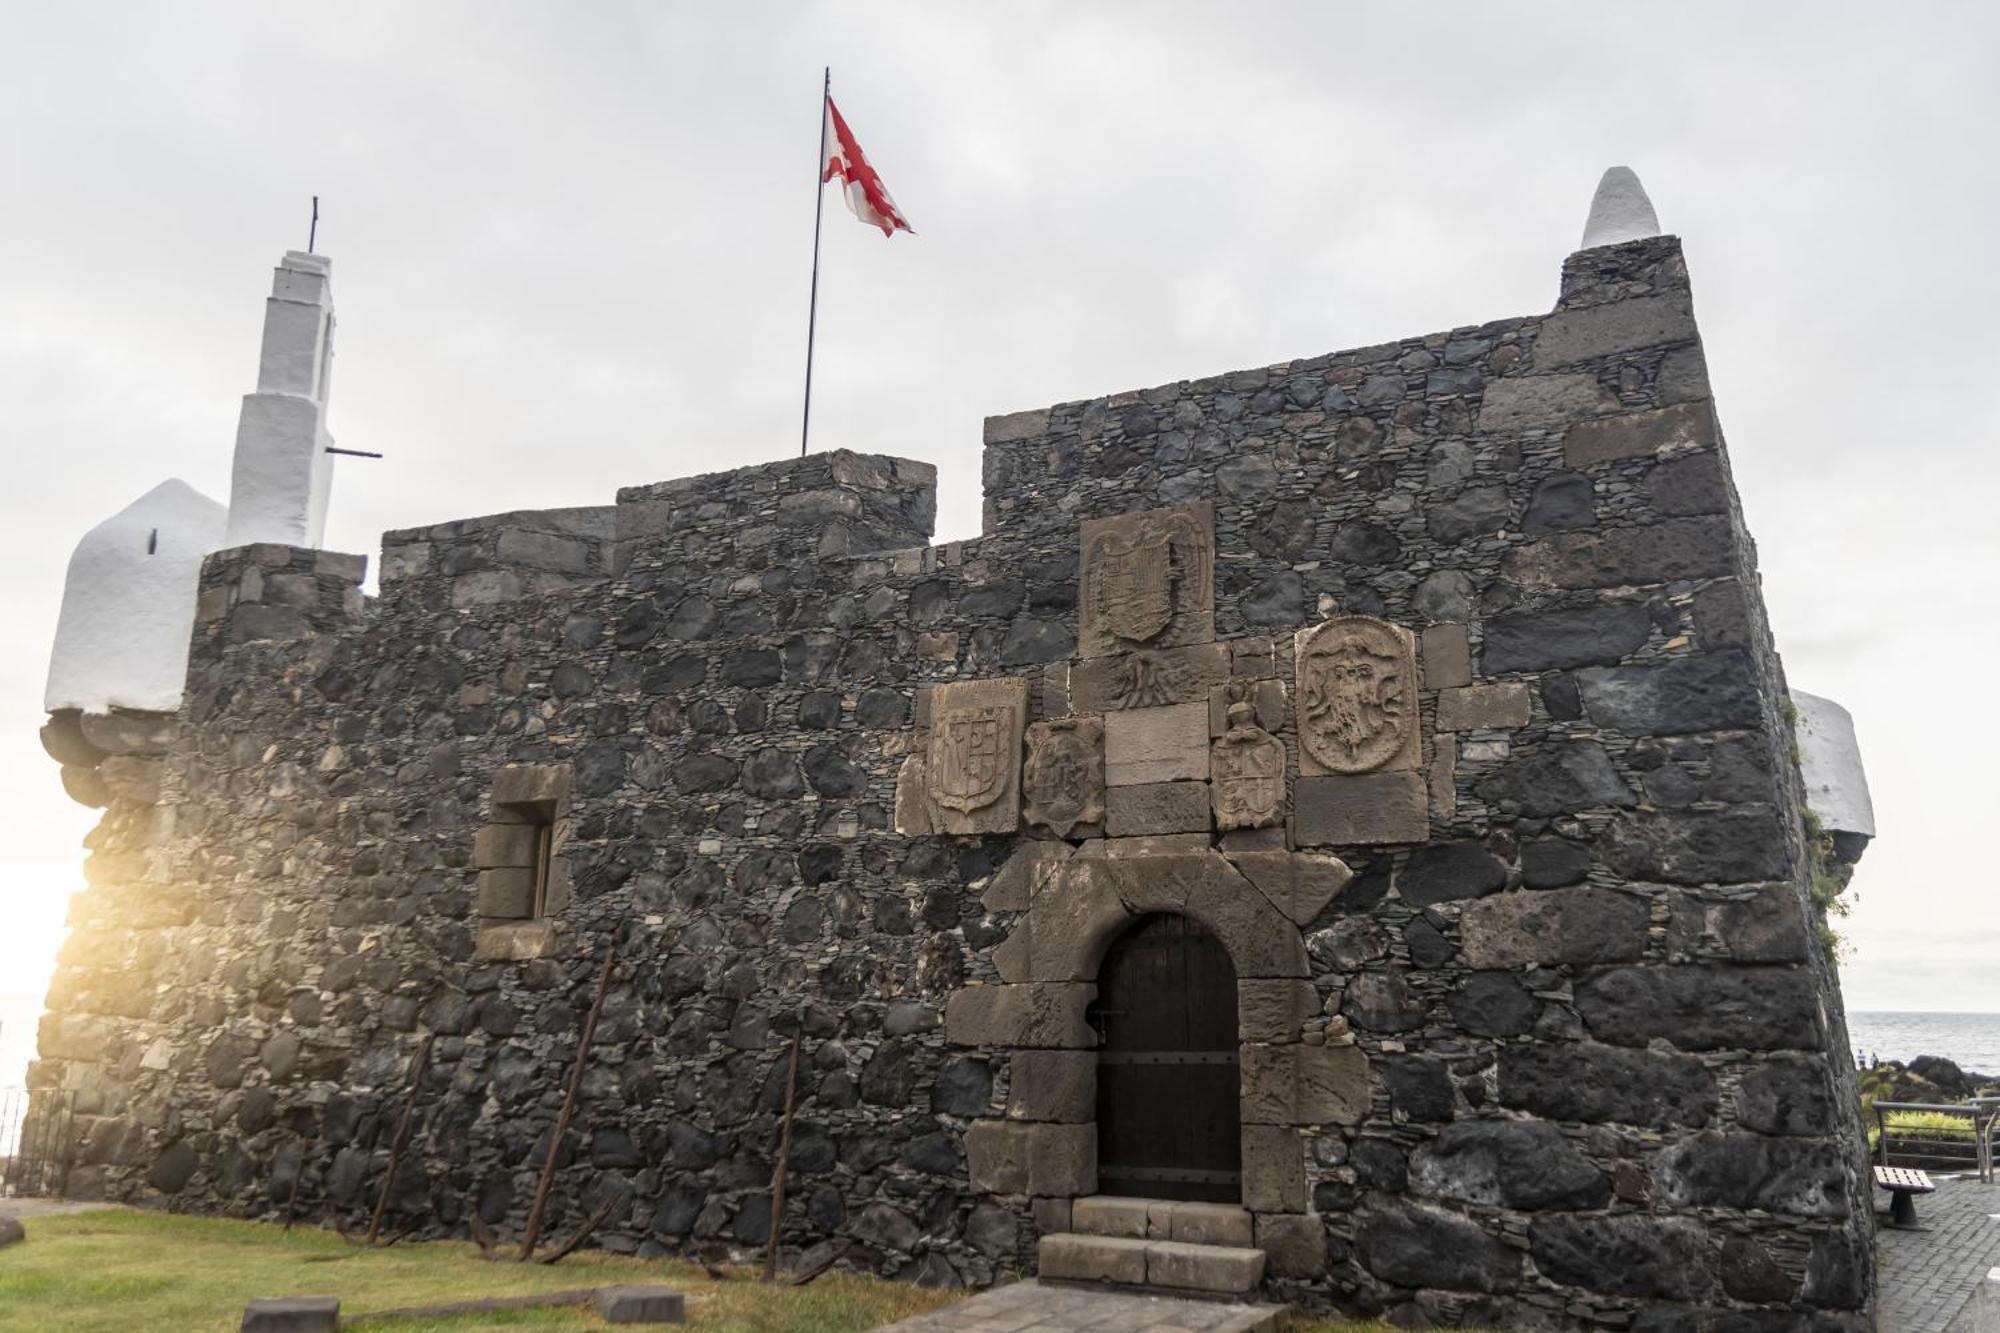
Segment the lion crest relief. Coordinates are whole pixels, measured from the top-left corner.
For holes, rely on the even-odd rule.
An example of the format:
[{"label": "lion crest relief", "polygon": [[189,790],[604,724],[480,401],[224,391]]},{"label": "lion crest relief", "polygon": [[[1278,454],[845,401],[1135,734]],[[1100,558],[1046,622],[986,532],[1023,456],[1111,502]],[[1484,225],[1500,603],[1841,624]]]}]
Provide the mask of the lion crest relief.
[{"label": "lion crest relief", "polygon": [[1321,772],[1345,775],[1417,766],[1419,755],[1417,683],[1413,637],[1399,627],[1372,617],[1348,615],[1299,633],[1296,644],[1297,725],[1304,757]]}]

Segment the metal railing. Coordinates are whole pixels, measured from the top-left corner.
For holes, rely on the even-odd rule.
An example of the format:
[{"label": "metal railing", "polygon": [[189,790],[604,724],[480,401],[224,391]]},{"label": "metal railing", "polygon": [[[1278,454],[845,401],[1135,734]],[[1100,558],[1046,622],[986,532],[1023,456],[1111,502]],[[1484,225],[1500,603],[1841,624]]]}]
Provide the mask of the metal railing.
[{"label": "metal railing", "polygon": [[0,1197],[62,1197],[67,1185],[75,1129],[73,1093],[56,1090],[0,1089]]},{"label": "metal railing", "polygon": [[[2000,1131],[2000,1099],[1977,1099],[1963,1104],[1872,1103],[1877,1128],[1876,1157],[1877,1165],[1914,1167],[1929,1170],[1957,1172],[1973,1171],[1984,1184],[1995,1181],[1996,1131]],[[1965,1128],[1934,1126],[1890,1126],[1889,1119],[1899,1113],[1926,1113],[1964,1120]]]}]

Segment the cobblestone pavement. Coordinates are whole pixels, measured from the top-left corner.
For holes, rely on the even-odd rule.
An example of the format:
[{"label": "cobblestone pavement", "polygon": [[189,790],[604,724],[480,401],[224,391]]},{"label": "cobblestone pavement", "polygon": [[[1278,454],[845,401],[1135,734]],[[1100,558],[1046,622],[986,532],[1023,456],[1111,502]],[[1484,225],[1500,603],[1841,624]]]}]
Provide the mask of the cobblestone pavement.
[{"label": "cobblestone pavement", "polygon": [[887,1326],[897,1333],[1119,1333],[1274,1333],[1281,1308],[1125,1294],[1042,1284],[1031,1279],[991,1290],[959,1305]]},{"label": "cobblestone pavement", "polygon": [[2000,1185],[1962,1179],[1938,1179],[1938,1192],[1915,1200],[1921,1230],[1908,1231],[1882,1227],[1877,1232],[1877,1263],[1879,1284],[1878,1327],[1886,1333],[2000,1333],[2000,1305],[1981,1289],[2000,1262]]}]

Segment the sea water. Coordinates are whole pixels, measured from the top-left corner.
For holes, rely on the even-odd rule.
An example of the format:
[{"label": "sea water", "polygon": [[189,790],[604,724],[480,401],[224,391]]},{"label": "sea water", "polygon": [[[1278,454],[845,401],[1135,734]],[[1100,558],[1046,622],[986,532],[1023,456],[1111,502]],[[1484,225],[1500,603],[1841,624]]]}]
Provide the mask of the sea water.
[{"label": "sea water", "polygon": [[1864,1062],[1874,1058],[1905,1063],[1920,1055],[1941,1056],[1951,1060],[1965,1070],[2000,1076],[2000,1013],[1848,1011],[1847,1017],[1851,1046],[1856,1057]]}]

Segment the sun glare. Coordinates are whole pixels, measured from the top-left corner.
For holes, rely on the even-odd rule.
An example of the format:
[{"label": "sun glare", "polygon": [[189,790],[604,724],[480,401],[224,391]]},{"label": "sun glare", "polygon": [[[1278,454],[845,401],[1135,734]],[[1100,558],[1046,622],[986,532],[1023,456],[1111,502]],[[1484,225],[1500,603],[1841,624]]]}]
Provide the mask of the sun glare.
[{"label": "sun glare", "polygon": [[56,955],[63,936],[66,911],[72,889],[80,883],[80,869],[74,864],[13,862],[0,867],[0,915],[9,925],[0,934],[0,1088],[22,1086],[35,1049],[36,1030]]}]

